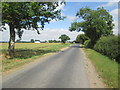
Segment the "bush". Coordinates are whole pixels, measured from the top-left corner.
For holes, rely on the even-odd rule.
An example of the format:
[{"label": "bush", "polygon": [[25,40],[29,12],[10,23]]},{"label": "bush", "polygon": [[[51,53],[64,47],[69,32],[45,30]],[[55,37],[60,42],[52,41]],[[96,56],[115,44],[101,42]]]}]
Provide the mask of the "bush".
[{"label": "bush", "polygon": [[[118,36],[107,36],[107,37],[101,37],[100,40],[97,41],[97,43],[95,45],[94,48],[95,50],[109,57],[109,58],[114,59],[119,62],[118,58],[119,59],[119,55],[120,55],[120,53],[118,52],[118,45],[119,45],[118,42],[119,40],[118,40]],[[119,39],[120,39],[120,38]]]},{"label": "bush", "polygon": [[87,48],[89,47],[90,40],[86,40],[84,43],[84,47]]},{"label": "bush", "polygon": [[86,40],[84,43],[84,47],[87,48],[91,48],[92,49],[94,45],[93,46],[93,42],[90,41],[92,40]]}]

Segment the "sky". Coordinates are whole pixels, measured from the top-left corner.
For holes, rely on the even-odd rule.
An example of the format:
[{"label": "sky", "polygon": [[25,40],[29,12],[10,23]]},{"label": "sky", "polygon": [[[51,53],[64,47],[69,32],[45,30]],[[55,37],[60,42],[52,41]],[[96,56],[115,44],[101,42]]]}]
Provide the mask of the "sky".
[{"label": "sky", "polygon": [[[77,35],[82,33],[84,32],[75,32],[77,31],[71,32],[69,30],[70,25],[71,27],[71,23],[77,20],[78,20],[82,21],[81,20],[80,18],[76,18],[76,16],[75,16],[77,12],[81,8],[83,8],[87,6],[88,7],[94,10],[95,10],[99,7],[104,7],[113,17],[113,21],[114,19],[113,24],[114,22],[115,26],[113,30],[114,34],[118,34],[118,2],[111,2],[111,0],[107,2],[66,2],[66,5],[61,5],[56,9],[61,10],[62,10],[62,11],[61,15],[66,16],[66,17],[67,18],[62,21],[58,21],[52,20],[49,25],[47,22],[43,31],[42,29],[38,35],[36,31],[27,30],[24,30],[24,32],[22,36],[22,41],[30,41],[31,39],[43,41],[48,40],[59,40],[59,36],[63,34],[65,34],[69,36],[71,40],[69,41],[72,41],[76,39]],[[0,41],[8,41],[9,39],[9,27],[6,24],[7,30],[0,32],[0,36],[3,36],[0,39]],[[19,39],[17,35],[16,36],[16,40]]]}]

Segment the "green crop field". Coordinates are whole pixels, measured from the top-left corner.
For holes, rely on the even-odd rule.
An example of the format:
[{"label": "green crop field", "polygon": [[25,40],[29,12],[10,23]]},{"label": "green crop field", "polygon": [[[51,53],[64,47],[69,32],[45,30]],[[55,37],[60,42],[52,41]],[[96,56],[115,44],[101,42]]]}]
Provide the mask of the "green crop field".
[{"label": "green crop field", "polygon": [[40,57],[44,55],[44,54],[57,52],[58,51],[61,49],[66,47],[70,45],[70,43],[63,44],[61,43],[16,43],[15,46],[15,55],[14,59],[9,59],[9,56],[7,54],[8,43],[1,43],[2,47],[2,51],[1,54],[3,58],[2,57],[3,72],[13,68],[15,68],[19,66],[24,65],[26,63],[31,62]]}]

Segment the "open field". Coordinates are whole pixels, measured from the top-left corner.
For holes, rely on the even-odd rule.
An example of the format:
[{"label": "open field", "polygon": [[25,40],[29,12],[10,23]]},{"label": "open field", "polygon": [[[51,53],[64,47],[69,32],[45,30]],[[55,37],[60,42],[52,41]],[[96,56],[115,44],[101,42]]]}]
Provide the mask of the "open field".
[{"label": "open field", "polygon": [[84,51],[85,51],[87,56],[92,62],[96,68],[96,69],[99,74],[103,79],[104,81],[103,82],[108,86],[106,87],[114,88],[118,88],[118,63],[115,62],[111,60],[107,57],[103,55],[102,55],[99,53],[91,49],[84,49]]},{"label": "open field", "polygon": [[31,62],[43,55],[47,54],[48,53],[53,53],[59,51],[61,49],[66,47],[70,45],[70,43],[65,44],[57,43],[16,43],[15,46],[15,58],[13,59],[6,58],[8,57],[7,55],[7,51],[8,43],[2,43],[2,53],[1,53],[3,56],[2,64],[3,66],[3,72],[13,68],[15,68],[19,66],[24,65],[26,63]]}]

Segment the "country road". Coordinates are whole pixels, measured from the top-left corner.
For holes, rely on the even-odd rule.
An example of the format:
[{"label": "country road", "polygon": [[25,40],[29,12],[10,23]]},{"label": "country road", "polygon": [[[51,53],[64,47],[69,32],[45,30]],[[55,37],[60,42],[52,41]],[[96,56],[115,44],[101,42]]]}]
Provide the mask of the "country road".
[{"label": "country road", "polygon": [[74,45],[69,47],[69,48],[54,55],[49,56],[43,60],[41,60],[37,63],[33,65],[28,68],[23,69],[25,70],[19,71],[11,75],[6,76],[8,77],[3,77],[3,88],[90,88],[88,78],[86,73],[84,61],[83,56],[81,52],[80,48],[78,44],[76,44]]}]

